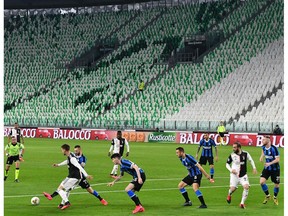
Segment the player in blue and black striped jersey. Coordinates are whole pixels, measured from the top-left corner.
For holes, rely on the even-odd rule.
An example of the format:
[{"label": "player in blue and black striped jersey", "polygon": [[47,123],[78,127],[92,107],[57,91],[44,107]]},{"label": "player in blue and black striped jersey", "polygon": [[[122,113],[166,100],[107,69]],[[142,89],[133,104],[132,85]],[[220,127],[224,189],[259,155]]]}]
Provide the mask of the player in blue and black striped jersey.
[{"label": "player in blue and black striped jersey", "polygon": [[196,155],[196,160],[198,160],[198,154],[202,146],[202,153],[200,158],[199,163],[201,166],[206,165],[208,160],[208,162],[210,167],[211,182],[214,182],[214,178],[213,180],[214,174],[214,163],[213,158],[214,160],[213,153],[213,146],[215,149],[215,154],[216,152],[215,160],[217,163],[218,159],[218,152],[216,144],[214,140],[210,138],[209,137],[208,133],[204,133],[203,139],[200,142]]},{"label": "player in blue and black striped jersey", "polygon": [[278,150],[275,146],[271,144],[271,141],[269,136],[265,136],[262,140],[262,145],[263,143],[262,149],[262,153],[260,159],[261,162],[263,162],[263,158],[265,157],[266,161],[260,178],[260,182],[262,189],[266,195],[263,204],[266,204],[271,197],[269,192],[268,187],[266,184],[266,179],[267,181],[271,175],[271,179],[274,184],[274,196],[273,200],[275,205],[278,205],[278,200],[277,196],[279,191],[280,177],[280,167],[279,163],[280,159],[280,155]]},{"label": "player in blue and black striped jersey", "polygon": [[146,176],[144,170],[137,166],[136,164],[129,160],[123,158],[122,159],[120,154],[118,153],[114,153],[111,157],[112,160],[115,165],[120,165],[121,174],[112,182],[108,184],[108,186],[112,186],[123,177],[124,173],[125,172],[133,176],[133,179],[128,185],[125,189],[128,195],[134,202],[136,206],[134,210],[131,212],[134,214],[140,212],[144,212],[145,210],[140,201],[138,197],[134,192],[137,191],[139,192],[143,185],[146,179]]},{"label": "player in blue and black striped jersey", "polygon": [[[100,202],[104,205],[108,205],[108,202],[99,195],[97,191],[92,188],[86,178],[83,175],[83,177],[79,183],[79,185],[82,189],[86,189],[87,191],[88,192],[93,195],[97,198],[98,198]],[[82,150],[79,144],[74,147],[74,152],[76,156],[78,163],[84,168],[86,164],[87,160],[87,158],[83,155]]]},{"label": "player in blue and black striped jersey", "polygon": [[185,199],[184,207],[185,206],[192,206],[192,202],[190,200],[188,196],[188,194],[185,188],[187,185],[192,186],[194,191],[198,198],[201,203],[201,204],[199,208],[207,208],[207,205],[206,205],[202,194],[199,189],[201,182],[202,176],[202,172],[211,182],[211,178],[205,171],[201,166],[195,159],[194,157],[188,154],[185,154],[184,150],[182,147],[178,147],[177,149],[176,147],[176,154],[180,160],[182,164],[186,167],[188,171],[188,175],[178,184],[178,187],[180,191]]}]

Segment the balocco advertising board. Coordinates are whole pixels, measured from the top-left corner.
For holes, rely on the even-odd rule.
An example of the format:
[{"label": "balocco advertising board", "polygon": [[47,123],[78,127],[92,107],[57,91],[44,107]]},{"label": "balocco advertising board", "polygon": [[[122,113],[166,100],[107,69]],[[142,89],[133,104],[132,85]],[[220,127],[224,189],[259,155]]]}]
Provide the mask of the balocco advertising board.
[{"label": "balocco advertising board", "polygon": [[[74,129],[52,128],[21,128],[21,132],[24,138],[40,138],[63,139],[90,140],[111,140],[116,137],[117,131],[108,130],[86,129]],[[122,134],[128,141],[133,142],[150,142],[169,143],[192,144],[199,144],[200,140],[203,139],[204,133],[196,132],[149,132],[123,131]],[[224,134],[224,141],[226,145],[231,145],[235,142],[240,142],[244,146],[253,146],[257,147],[262,146],[262,140],[264,136],[263,134],[251,133],[231,133]],[[270,135],[270,138],[273,145],[283,148],[284,146],[284,135]],[[217,145],[220,145],[220,141],[218,133],[208,133],[210,138],[214,140]],[[12,128],[13,127],[4,127],[4,136],[8,136]]]}]

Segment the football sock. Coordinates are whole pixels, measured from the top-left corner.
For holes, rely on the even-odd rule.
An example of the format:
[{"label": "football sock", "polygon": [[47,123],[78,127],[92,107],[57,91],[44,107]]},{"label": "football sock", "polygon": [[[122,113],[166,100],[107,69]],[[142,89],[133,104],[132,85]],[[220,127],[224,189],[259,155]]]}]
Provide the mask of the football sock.
[{"label": "football sock", "polygon": [[53,192],[53,194],[51,196],[52,198],[58,195],[58,192],[57,191]]},{"label": "football sock", "polygon": [[136,206],[140,205],[140,201],[136,194],[131,190],[130,189],[127,193],[130,198],[134,201],[135,205],[138,205]]},{"label": "football sock", "polygon": [[93,193],[93,195],[99,199],[101,202],[102,198],[98,193],[96,193],[98,192],[94,190]]},{"label": "football sock", "polygon": [[274,197],[277,197],[279,191],[279,187],[274,187]]},{"label": "football sock", "polygon": [[202,193],[201,194],[200,190],[197,190],[195,193],[202,205],[206,205],[204,201],[204,199]]},{"label": "football sock", "polygon": [[10,170],[5,170],[5,177],[8,177],[9,171]]},{"label": "football sock", "polygon": [[242,195],[241,204],[245,204],[244,203],[246,200],[247,199],[249,190],[245,189],[244,188]]},{"label": "football sock", "polygon": [[233,191],[230,189],[229,188],[228,194],[231,195],[232,195]]},{"label": "football sock", "polygon": [[262,189],[266,195],[269,195],[268,186],[266,184],[262,184],[264,185],[261,185]]},{"label": "football sock", "polygon": [[118,165],[114,165],[112,171],[111,170],[111,175],[117,175],[118,169]]},{"label": "football sock", "polygon": [[16,168],[15,173],[15,179],[18,179],[20,170],[18,169],[20,168]]},{"label": "football sock", "polygon": [[188,196],[188,194],[185,188],[181,188],[180,191],[182,194],[186,202],[189,202],[190,200]]},{"label": "football sock", "polygon": [[66,192],[62,190],[59,190],[58,192],[62,199],[63,199],[65,203],[65,205],[67,201],[68,203],[68,200]]},{"label": "football sock", "polygon": [[210,168],[210,171],[211,179],[213,179],[214,173],[214,168]]}]

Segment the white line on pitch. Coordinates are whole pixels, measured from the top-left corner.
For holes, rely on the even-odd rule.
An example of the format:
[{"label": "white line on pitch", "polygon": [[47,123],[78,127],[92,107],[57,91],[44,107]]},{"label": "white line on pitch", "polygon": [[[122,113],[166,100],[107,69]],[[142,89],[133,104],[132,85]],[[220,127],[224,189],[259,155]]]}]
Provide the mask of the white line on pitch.
[{"label": "white line on pitch", "polygon": [[[153,188],[149,189],[143,189],[140,191],[163,191],[178,190],[178,188]],[[43,196],[43,194],[33,194],[29,195],[22,195],[8,196],[4,196],[4,198],[13,198],[28,197],[39,196]],[[228,188],[229,186],[229,184],[228,184],[224,186],[205,186],[199,188],[201,189],[220,188]],[[124,192],[124,188],[123,190],[119,190],[103,191],[96,191],[100,194],[107,193],[119,193],[119,192],[123,193]],[[72,195],[77,195],[86,194],[89,192],[85,191],[83,192],[76,192],[70,194]],[[259,184],[250,184],[250,186],[259,186]],[[270,184],[266,184],[269,185],[273,185],[271,182]]]}]

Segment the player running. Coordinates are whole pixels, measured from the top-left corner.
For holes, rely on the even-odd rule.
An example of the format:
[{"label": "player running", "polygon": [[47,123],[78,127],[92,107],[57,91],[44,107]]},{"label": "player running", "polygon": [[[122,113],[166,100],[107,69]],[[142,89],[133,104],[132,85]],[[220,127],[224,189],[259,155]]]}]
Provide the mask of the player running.
[{"label": "player running", "polygon": [[266,179],[267,181],[271,175],[271,180],[274,184],[274,195],[273,199],[275,205],[278,205],[278,200],[277,196],[279,192],[280,176],[280,167],[279,163],[280,159],[280,155],[278,150],[275,146],[271,144],[271,141],[269,136],[265,136],[262,141],[263,146],[262,147],[262,153],[260,157],[260,161],[263,162],[263,158],[265,157],[266,161],[264,167],[264,168],[260,177],[260,184],[264,193],[266,194],[263,204],[266,204],[271,198],[268,188],[266,184]]},{"label": "player running", "polygon": [[185,199],[185,202],[183,206],[192,206],[192,203],[188,196],[188,194],[185,188],[187,185],[192,186],[195,193],[201,203],[202,204],[198,207],[201,208],[207,208],[207,205],[206,205],[202,194],[199,189],[199,188],[201,184],[202,173],[205,175],[210,182],[212,182],[210,177],[201,166],[195,159],[193,156],[184,152],[184,148],[180,147],[176,148],[176,154],[177,156],[180,160],[182,164],[186,167],[188,171],[188,175],[178,184],[178,187],[180,191]]},{"label": "player running", "polygon": [[[100,196],[97,192],[98,191],[93,190],[89,183],[85,177],[83,177],[79,183],[79,185],[82,189],[86,189],[87,191],[88,192],[98,198],[101,203],[106,206],[107,204],[108,206],[108,202]],[[83,168],[83,170],[85,166],[87,161],[86,157],[83,155],[82,150],[79,144],[74,147],[74,152],[78,161],[78,162]]]},{"label": "player running", "polygon": [[20,157],[21,153],[23,155],[25,150],[24,145],[18,142],[17,143],[17,138],[14,136],[12,136],[12,142],[8,143],[5,148],[5,152],[7,157],[5,173],[4,174],[4,180],[5,182],[8,177],[9,171],[11,165],[15,162],[15,180],[14,180],[17,184],[19,181],[20,163]]},{"label": "player running", "polygon": [[[247,172],[247,160],[250,162],[253,168],[253,173],[257,175],[257,172],[255,164],[252,158],[248,152],[244,151],[242,151],[240,142],[235,142],[233,145],[233,153],[231,153],[227,160],[226,164],[226,168],[229,170],[230,174],[230,187],[228,192],[227,201],[230,205],[231,201],[231,197],[233,192],[237,190],[237,185],[240,184],[243,186],[243,190],[242,197],[240,205],[241,208],[245,209],[245,202],[248,196],[249,188],[250,187]],[[232,163],[232,166],[229,165]]]},{"label": "player running", "polygon": [[64,202],[63,206],[60,208],[60,206],[58,207],[62,210],[63,210],[71,206],[67,196],[67,192],[68,192],[74,188],[80,181],[82,179],[83,175],[88,179],[92,179],[92,176],[88,175],[87,173],[78,162],[76,157],[74,153],[70,152],[70,147],[68,144],[64,144],[61,146],[61,150],[65,157],[66,155],[68,159],[58,164],[53,164],[54,167],[65,166],[63,165],[68,165],[68,177],[65,178],[61,183],[56,191],[51,195],[45,192],[43,192],[44,196],[49,200],[51,200],[56,196],[59,194]]},{"label": "player running", "polygon": [[196,155],[196,160],[198,160],[198,154],[202,146],[202,153],[200,158],[199,163],[201,166],[206,165],[208,160],[208,162],[210,167],[211,182],[214,183],[214,178],[213,180],[214,174],[214,163],[213,158],[214,160],[212,147],[215,147],[215,154],[216,152],[215,160],[217,163],[218,159],[218,151],[217,146],[214,140],[210,138],[209,137],[208,133],[204,133],[203,139],[200,142]]},{"label": "player running", "polygon": [[[130,156],[129,155],[129,150],[130,150],[128,141],[124,138],[122,137],[122,133],[121,131],[117,131],[117,138],[114,138],[112,141],[111,146],[108,153],[109,158],[111,156],[111,152],[113,149],[113,154],[117,153],[121,155],[122,158],[124,151],[124,147],[126,144],[127,148],[126,157]],[[111,170],[110,176],[113,178],[117,178],[118,167],[119,166],[115,164],[113,167],[112,172]]]},{"label": "player running", "polygon": [[133,178],[133,179],[128,185],[125,189],[128,195],[134,202],[136,206],[132,213],[135,214],[139,212],[144,212],[145,210],[140,201],[138,197],[134,192],[137,191],[139,192],[143,185],[146,179],[146,174],[145,176],[144,170],[139,167],[134,163],[126,159],[122,158],[120,154],[116,153],[114,153],[111,157],[112,160],[115,165],[120,165],[121,175],[117,177],[114,181],[108,184],[108,186],[112,186],[123,177],[125,171],[126,172],[134,177]]}]

